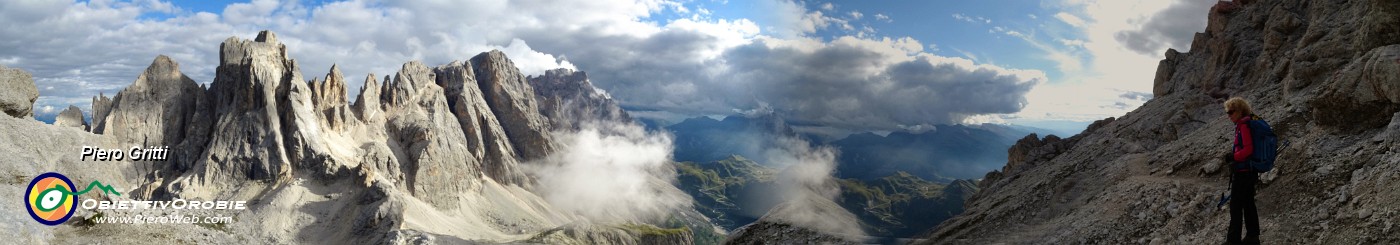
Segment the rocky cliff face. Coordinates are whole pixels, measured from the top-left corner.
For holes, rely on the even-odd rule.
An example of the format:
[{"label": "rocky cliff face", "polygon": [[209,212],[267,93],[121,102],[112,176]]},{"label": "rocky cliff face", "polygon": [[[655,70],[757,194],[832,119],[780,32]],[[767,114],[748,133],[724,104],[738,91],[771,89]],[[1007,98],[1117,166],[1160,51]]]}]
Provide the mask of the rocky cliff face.
[{"label": "rocky cliff face", "polygon": [[433,71],[436,77],[436,84],[443,88],[450,108],[465,135],[466,143],[472,157],[487,163],[483,168],[487,175],[499,182],[507,184],[519,184],[528,182],[517,167],[520,157],[502,125],[486,100],[482,91],[478,85],[471,63],[453,62],[452,63],[434,68]]},{"label": "rocky cliff face", "polygon": [[1168,50],[1154,81],[1154,99],[1124,116],[1096,122],[1079,135],[1066,139],[1028,137],[1011,148],[1008,164],[1002,171],[991,173],[979,184],[983,189],[966,203],[966,211],[930,232],[930,243],[1154,243],[1208,244],[1222,242],[1229,214],[1215,205],[1228,182],[1217,156],[1228,150],[1232,128],[1220,104],[1228,97],[1243,96],[1289,145],[1280,149],[1276,170],[1263,175],[1257,196],[1264,243],[1397,243],[1397,208],[1390,204],[1400,200],[1394,181],[1400,173],[1400,103],[1400,17],[1400,3],[1389,1],[1224,1],[1211,10],[1207,30],[1196,35],[1189,53]]},{"label": "rocky cliff face", "polygon": [[549,136],[549,122],[539,112],[534,90],[512,62],[500,51],[494,50],[473,57],[470,62],[475,72],[477,84],[482,92],[484,99],[496,115],[510,140],[517,150],[519,155],[526,160],[532,160],[544,156],[555,148]]},{"label": "rocky cliff face", "polygon": [[[558,211],[533,191],[534,178],[521,169],[527,160],[544,157],[557,148],[549,132],[552,119],[539,112],[536,92],[501,51],[486,52],[466,62],[456,62],[433,68],[414,60],[380,82],[369,74],[354,103],[349,103],[344,74],[336,65],[322,78],[304,79],[300,67],[273,33],[262,31],[252,41],[231,37],[222,43],[216,78],[206,89],[180,72],[177,62],[160,55],[135,82],[111,98],[94,96],[92,134],[33,125],[12,118],[0,123],[20,128],[0,133],[0,138],[14,139],[46,134],[67,148],[50,150],[76,154],[80,144],[122,149],[132,146],[169,146],[171,155],[168,161],[120,161],[102,164],[104,173],[88,173],[79,169],[92,163],[38,151],[18,153],[22,162],[6,162],[4,170],[14,176],[38,173],[36,169],[70,171],[79,176],[107,179],[122,187],[126,196],[100,196],[109,199],[164,200],[248,200],[249,211],[234,214],[237,221],[214,231],[193,226],[166,227],[164,231],[129,232],[130,226],[59,227],[59,240],[149,241],[144,234],[163,232],[170,242],[241,238],[273,243],[419,243],[567,241],[629,244],[659,242],[690,242],[690,228],[662,229],[652,224],[587,224],[579,215]],[[8,115],[29,116],[34,96],[2,94]],[[59,122],[84,127],[81,112],[74,107],[64,113],[77,115]],[[95,213],[81,211],[76,219],[91,218]],[[564,85],[593,90],[589,84]],[[5,70],[7,83],[13,70]],[[590,110],[594,109],[556,108],[560,110]]]}]

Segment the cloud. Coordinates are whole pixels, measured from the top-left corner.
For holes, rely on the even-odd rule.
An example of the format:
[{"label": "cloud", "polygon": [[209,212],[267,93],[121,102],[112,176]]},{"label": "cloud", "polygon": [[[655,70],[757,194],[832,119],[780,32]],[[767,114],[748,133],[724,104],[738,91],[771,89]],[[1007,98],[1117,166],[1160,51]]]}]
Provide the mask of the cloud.
[{"label": "cloud", "polygon": [[987,24],[991,23],[991,20],[980,16],[970,16],[959,13],[955,13],[951,16],[955,19],[966,22],[973,23],[980,23]]},{"label": "cloud", "polygon": [[[714,59],[686,59],[707,43],[706,36],[682,33],[664,34],[646,39],[613,38],[606,41],[626,50],[645,50],[654,55],[642,57],[622,55],[610,52],[569,54],[570,59],[591,72],[593,80],[628,106],[703,114],[722,114],[769,105],[777,112],[791,119],[848,127],[871,129],[894,129],[899,125],[913,125],[927,123],[958,123],[971,114],[1014,113],[1025,105],[1024,95],[1033,86],[1046,80],[1042,72],[1010,69],[975,63],[966,59],[942,57],[921,52],[925,46],[910,38],[865,39],[853,37],[841,37],[829,42],[807,39],[795,40],[760,38],[751,43],[727,49]],[[548,49],[570,50],[569,43],[548,43],[563,46]]]},{"label": "cloud", "polygon": [[[756,108],[759,103],[770,103],[774,110],[803,120],[863,128],[884,128],[931,123],[956,123],[972,115],[1013,113],[1025,106],[1025,91],[1046,80],[1040,72],[1004,68],[924,53],[927,47],[908,37],[878,37],[870,26],[855,28],[848,14],[830,15],[806,9],[801,3],[783,0],[759,1],[774,13],[754,19],[716,19],[700,15],[660,22],[648,19],[659,11],[688,12],[687,8],[674,1],[545,1],[505,2],[484,0],[383,2],[356,0],[324,3],[261,1],[231,4],[218,13],[192,12],[157,2],[103,4],[99,2],[68,3],[0,2],[1,35],[14,38],[0,42],[0,62],[31,71],[42,89],[38,105],[60,108],[73,104],[87,109],[91,97],[101,92],[111,96],[135,79],[155,55],[166,54],[179,62],[181,70],[201,84],[213,81],[219,43],[231,36],[248,38],[263,28],[277,32],[306,77],[318,77],[336,63],[347,77],[390,74],[405,61],[420,60],[428,64],[443,64],[492,49],[504,50],[527,75],[554,68],[572,68],[589,72],[594,81],[625,106],[702,114],[723,114]],[[805,35],[827,28],[861,32],[853,35],[825,40]],[[170,18],[150,19],[143,15],[174,12]],[[353,80],[348,91],[358,91],[361,83]],[[991,22],[983,17],[968,17],[972,21]]]},{"label": "cloud", "polygon": [[770,210],[764,219],[774,219],[786,223],[815,230],[823,233],[861,236],[865,235],[856,216],[835,203],[842,193],[840,187],[833,176],[836,164],[837,150],[830,147],[812,147],[809,142],[791,138],[780,138],[777,144],[765,151],[765,162],[782,168],[777,177],[778,192],[771,195],[783,198],[784,202]]},{"label": "cloud", "polygon": [[[92,96],[102,92],[110,96],[131,83],[157,55],[165,54],[177,60],[182,71],[201,84],[211,82],[217,65],[219,43],[232,35],[250,39],[258,30],[268,29],[278,33],[292,57],[300,63],[304,75],[315,78],[337,63],[348,77],[361,77],[366,73],[390,74],[404,62],[418,59],[430,64],[444,64],[454,60],[465,60],[478,53],[492,49],[502,49],[528,74],[554,68],[568,68],[574,66],[562,57],[535,51],[516,33],[535,30],[567,30],[614,35],[649,35],[659,31],[657,25],[638,20],[658,10],[683,10],[671,1],[568,1],[557,3],[478,1],[473,0],[449,2],[403,1],[382,2],[362,0],[305,5],[301,2],[258,1],[230,4],[217,13],[186,11],[176,5],[160,1],[108,2],[3,1],[0,7],[0,35],[7,39],[0,42],[0,63],[30,71],[41,89],[38,106],[66,107],[70,104],[88,108]],[[348,91],[357,91],[361,83],[353,80]],[[151,17],[152,14],[170,14],[168,18]],[[532,5],[528,8],[515,8],[514,4]]]},{"label": "cloud", "polygon": [[1190,43],[1193,37],[1193,33],[1202,31],[1206,26],[1208,10],[1216,2],[1212,1],[1178,1],[1169,7],[1144,19],[1134,19],[1129,21],[1137,23],[1140,27],[1119,31],[1114,36],[1116,40],[1127,48],[1146,55],[1157,55],[1163,53],[1169,47],[1183,48],[1182,51],[1188,51]]},{"label": "cloud", "polygon": [[886,21],[887,23],[892,22],[891,16],[890,18],[889,16],[879,13],[878,13],[874,15],[874,16],[876,20]]},{"label": "cloud", "polygon": [[1056,14],[1053,17],[1072,26],[1080,27],[1078,26],[1084,26],[1086,22],[1082,19],[1072,14],[1064,12],[1060,12]]},{"label": "cloud", "polygon": [[1139,100],[1144,101],[1152,99],[1153,95],[1151,93],[1141,92],[1128,91],[1123,93],[1118,97],[1131,100]]},{"label": "cloud", "polygon": [[671,163],[672,141],[669,135],[662,133],[646,132],[640,125],[615,123],[584,123],[579,131],[559,131],[552,134],[563,145],[558,151],[541,160],[522,165],[539,181],[536,191],[555,208],[578,215],[595,222],[664,222],[667,216],[690,207],[692,200],[688,195],[674,187],[676,172]]},{"label": "cloud", "polygon": [[1057,63],[1065,70],[1067,62],[1078,62],[1082,69],[1076,72],[1065,72],[1053,82],[1033,88],[1027,95],[1028,106],[1013,116],[1014,120],[1056,120],[1089,121],[1121,115],[1136,108],[1146,101],[1140,97],[1122,95],[1129,93],[1150,94],[1156,67],[1166,48],[1187,49],[1194,33],[1204,29],[1206,12],[1214,1],[1090,0],[1066,0],[1046,4],[1050,11],[1057,13],[1056,18],[1067,23],[1076,22],[1070,16],[1083,20],[1083,24],[1064,31],[1047,32],[1034,42],[1055,44],[1034,46],[1048,48],[1047,53],[1061,57],[1078,57],[1078,60],[1058,59]]}]

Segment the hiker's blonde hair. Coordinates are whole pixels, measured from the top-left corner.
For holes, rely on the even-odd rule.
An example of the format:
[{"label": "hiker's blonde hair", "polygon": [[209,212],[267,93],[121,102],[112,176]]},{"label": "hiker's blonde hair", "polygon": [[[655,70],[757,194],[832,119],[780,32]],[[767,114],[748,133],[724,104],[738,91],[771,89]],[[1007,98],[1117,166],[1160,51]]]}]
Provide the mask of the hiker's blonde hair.
[{"label": "hiker's blonde hair", "polygon": [[1253,115],[1253,112],[1248,102],[1240,97],[1233,97],[1224,102],[1224,107],[1227,112],[1232,110],[1242,112],[1241,116],[1242,115],[1246,116]]}]

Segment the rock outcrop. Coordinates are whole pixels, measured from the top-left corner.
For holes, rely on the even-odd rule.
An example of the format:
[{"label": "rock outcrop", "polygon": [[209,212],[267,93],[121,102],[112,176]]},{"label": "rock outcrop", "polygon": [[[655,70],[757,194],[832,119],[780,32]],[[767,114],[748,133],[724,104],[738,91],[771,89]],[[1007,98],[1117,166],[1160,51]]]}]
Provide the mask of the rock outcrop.
[{"label": "rock outcrop", "polygon": [[1400,120],[1400,96],[1395,92],[1400,80],[1400,41],[1396,15],[1400,5],[1392,1],[1250,1],[1219,6],[1211,11],[1206,31],[1196,35],[1189,53],[1170,50],[1159,66],[1152,100],[1119,118],[1094,123],[1082,134],[1054,143],[1028,138],[1014,146],[1006,169],[983,180],[982,190],[966,203],[966,211],[930,232],[930,243],[1167,243],[1200,244],[1221,243],[1229,212],[1215,206],[1229,181],[1217,158],[1230,144],[1232,128],[1220,104],[1227,98],[1238,96],[1248,100],[1258,115],[1269,122],[1284,143],[1273,171],[1263,174],[1256,196],[1264,243],[1381,244],[1400,242],[1394,226],[1400,210],[1389,204],[1400,200],[1394,181],[1400,174]]},{"label": "rock outcrop", "polygon": [[30,74],[20,69],[11,68],[0,65],[0,87],[7,88],[0,91],[0,110],[10,116],[18,118],[32,117],[33,113],[33,105],[39,95],[38,91]]},{"label": "rock outcrop", "polygon": [[103,94],[99,93],[99,95],[93,97],[91,104],[92,119],[91,126],[89,131],[93,133],[100,134],[105,130],[105,120],[104,120],[109,113],[112,107],[112,100]]},{"label": "rock outcrop", "polygon": [[58,114],[53,125],[65,127],[74,127],[85,131],[88,130],[88,123],[85,121],[84,116],[80,108],[70,105],[70,106]]}]

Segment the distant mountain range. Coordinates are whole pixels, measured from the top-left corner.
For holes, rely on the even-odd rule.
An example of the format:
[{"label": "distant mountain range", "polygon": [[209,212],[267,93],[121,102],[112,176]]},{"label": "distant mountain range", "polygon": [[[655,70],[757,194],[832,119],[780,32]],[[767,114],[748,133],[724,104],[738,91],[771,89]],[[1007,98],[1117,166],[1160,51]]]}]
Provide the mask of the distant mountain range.
[{"label": "distant mountain range", "polygon": [[[933,129],[920,132],[896,131],[883,136],[870,132],[857,133],[826,143],[840,151],[837,177],[867,180],[876,180],[902,171],[920,178],[941,183],[949,183],[957,179],[976,179],[1004,165],[1007,158],[1007,149],[1019,139],[1032,132],[1030,127],[985,124],[981,125],[938,125]],[[770,114],[759,116],[732,115],[719,120],[708,117],[695,117],[664,127],[675,136],[674,158],[678,161],[709,162],[722,160],[734,155],[763,160],[765,151],[780,137],[804,139],[814,145],[822,144],[809,135],[797,132],[783,119]]]},{"label": "distant mountain range", "polygon": [[[977,190],[975,183],[967,180],[956,180],[949,184],[934,183],[904,172],[898,172],[892,175],[874,180],[838,179],[841,191],[836,203],[858,217],[862,228],[872,236],[887,237],[911,237],[927,230],[962,211],[962,203]],[[678,187],[695,198],[696,209],[726,230],[732,230],[759,220],[763,215],[782,201],[770,196],[781,189],[775,181],[778,170],[740,156],[732,156],[725,159],[709,162],[682,162],[677,164],[678,178]]]}]

